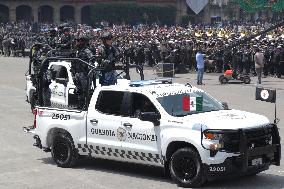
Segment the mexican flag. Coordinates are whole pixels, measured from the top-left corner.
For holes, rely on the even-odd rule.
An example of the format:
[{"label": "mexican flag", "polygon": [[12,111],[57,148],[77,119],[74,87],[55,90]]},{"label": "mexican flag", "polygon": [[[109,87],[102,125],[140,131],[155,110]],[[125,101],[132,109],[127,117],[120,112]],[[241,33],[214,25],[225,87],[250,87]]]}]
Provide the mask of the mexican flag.
[{"label": "mexican flag", "polygon": [[183,97],[183,111],[202,111],[203,102],[203,98],[201,97],[194,97],[187,96]]}]

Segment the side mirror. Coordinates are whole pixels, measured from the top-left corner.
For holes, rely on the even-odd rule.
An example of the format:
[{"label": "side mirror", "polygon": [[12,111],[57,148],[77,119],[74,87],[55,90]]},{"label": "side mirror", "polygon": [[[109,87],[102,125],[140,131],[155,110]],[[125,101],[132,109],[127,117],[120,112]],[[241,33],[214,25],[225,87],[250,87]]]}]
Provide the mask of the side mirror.
[{"label": "side mirror", "polygon": [[67,85],[68,81],[68,79],[66,78],[56,78],[56,83],[63,84],[63,85]]},{"label": "side mirror", "polygon": [[226,102],[222,102],[222,105],[225,110],[229,110],[228,103]]},{"label": "side mirror", "polygon": [[160,123],[161,115],[159,113],[153,112],[141,112],[139,116],[139,119],[143,121],[148,121],[152,122],[155,126],[158,126]]}]

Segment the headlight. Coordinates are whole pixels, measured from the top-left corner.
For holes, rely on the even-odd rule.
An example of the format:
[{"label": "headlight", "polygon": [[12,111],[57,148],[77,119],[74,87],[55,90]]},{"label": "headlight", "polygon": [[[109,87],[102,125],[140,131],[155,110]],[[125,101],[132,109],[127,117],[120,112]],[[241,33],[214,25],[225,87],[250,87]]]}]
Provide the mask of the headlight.
[{"label": "headlight", "polygon": [[221,140],[223,138],[223,134],[219,133],[214,133],[214,131],[207,131],[203,133],[205,138],[205,139],[216,140]]},{"label": "headlight", "polygon": [[202,133],[202,144],[203,148],[204,148],[211,151],[219,151],[238,152],[239,150],[239,139],[240,141],[239,135],[239,131],[237,130],[226,129],[222,130],[218,130],[208,129],[209,130],[204,130]]},{"label": "headlight", "polygon": [[222,149],[224,146],[224,141],[223,143],[224,135],[221,130],[207,130],[203,132],[203,137],[202,143],[203,145],[206,149],[216,151]]}]

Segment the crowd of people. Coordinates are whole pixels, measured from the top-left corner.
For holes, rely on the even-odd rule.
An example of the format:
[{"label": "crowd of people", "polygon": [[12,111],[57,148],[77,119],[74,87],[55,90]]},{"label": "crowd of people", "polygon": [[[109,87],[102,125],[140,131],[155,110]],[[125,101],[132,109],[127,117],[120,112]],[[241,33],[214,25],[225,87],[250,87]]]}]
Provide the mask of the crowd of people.
[{"label": "crowd of people", "polygon": [[[44,24],[35,26],[27,23],[11,23],[9,24],[2,24],[0,28],[0,41],[1,53],[5,56],[24,56],[24,49],[30,49],[33,43],[37,43],[48,44],[51,48],[61,50],[71,49],[76,50],[77,48],[75,39],[81,38],[85,45],[83,49],[88,49],[92,55],[88,55],[85,60],[92,56],[97,54],[101,41],[101,35],[106,31],[110,32],[113,37],[113,45],[117,50],[119,55],[119,61],[132,64],[153,66],[160,62],[165,62],[174,63],[176,72],[184,72],[192,70],[196,70],[196,53],[199,51],[206,55],[205,67],[205,71],[221,73],[228,69],[232,69],[244,74],[256,74],[254,56],[258,49],[264,54],[264,61],[263,74],[279,77],[284,74],[284,27],[280,27],[244,43],[240,43],[245,38],[258,33],[272,26],[274,24],[266,23],[238,23],[222,25],[208,26],[201,25],[185,27],[174,26],[142,25],[133,26],[127,25],[118,25],[99,27],[93,27],[77,24],[65,24],[61,25],[49,24]],[[239,43],[239,45],[231,45]]]}]

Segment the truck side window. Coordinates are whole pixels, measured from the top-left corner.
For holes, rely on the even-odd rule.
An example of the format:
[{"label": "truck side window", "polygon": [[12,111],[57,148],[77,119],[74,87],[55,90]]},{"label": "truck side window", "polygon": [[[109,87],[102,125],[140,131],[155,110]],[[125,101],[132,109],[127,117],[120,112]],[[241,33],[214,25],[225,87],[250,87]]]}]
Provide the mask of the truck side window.
[{"label": "truck side window", "polygon": [[63,78],[68,79],[68,73],[66,67],[62,66],[60,66],[60,69],[58,73],[57,78]]},{"label": "truck side window", "polygon": [[137,93],[133,93],[132,96],[132,113],[131,117],[138,117],[141,112],[158,112],[158,111],[155,106],[150,100],[149,98],[144,95]]},{"label": "truck side window", "polygon": [[96,109],[102,113],[114,115],[121,115],[121,113],[122,101],[124,96],[124,92],[116,91],[101,91],[98,98],[96,105]]},{"label": "truck side window", "polygon": [[60,66],[56,65],[52,65],[49,69],[50,76],[51,80],[55,80],[56,78],[56,76],[60,68]]}]

